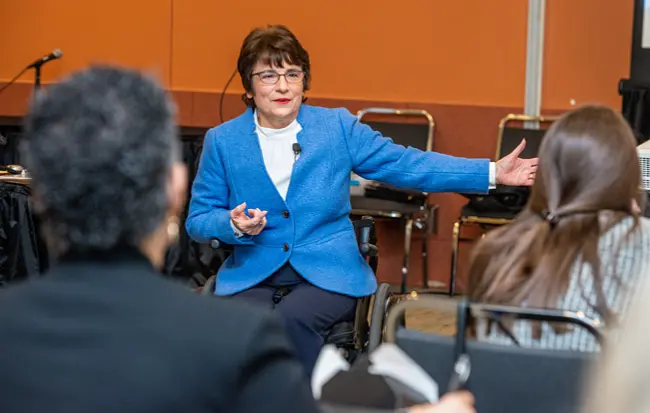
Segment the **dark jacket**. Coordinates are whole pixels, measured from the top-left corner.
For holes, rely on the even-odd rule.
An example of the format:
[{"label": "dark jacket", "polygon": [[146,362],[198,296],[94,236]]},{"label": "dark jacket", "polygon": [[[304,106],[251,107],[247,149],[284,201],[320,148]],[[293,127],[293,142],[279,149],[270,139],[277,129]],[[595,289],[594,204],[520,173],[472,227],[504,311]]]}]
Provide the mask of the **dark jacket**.
[{"label": "dark jacket", "polygon": [[294,358],[279,322],[268,315],[228,299],[200,296],[159,276],[146,259],[133,249],[105,254],[69,255],[45,277],[0,291],[0,413],[78,413],[253,412],[313,412],[317,409],[300,366]]}]

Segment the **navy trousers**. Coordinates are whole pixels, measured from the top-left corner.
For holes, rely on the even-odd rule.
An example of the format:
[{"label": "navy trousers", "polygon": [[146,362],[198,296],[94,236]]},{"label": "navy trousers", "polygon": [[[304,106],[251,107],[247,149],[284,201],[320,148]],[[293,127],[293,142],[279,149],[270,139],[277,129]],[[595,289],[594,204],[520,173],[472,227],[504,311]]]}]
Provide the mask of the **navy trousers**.
[{"label": "navy trousers", "polygon": [[[354,320],[357,298],[326,291],[314,286],[302,278],[288,263],[262,283],[254,287],[234,295],[234,298],[243,299],[279,313],[284,322],[288,336],[294,347],[308,377],[310,377],[327,334],[333,325],[343,321],[350,321]],[[288,294],[280,296],[280,292],[290,290]]]}]

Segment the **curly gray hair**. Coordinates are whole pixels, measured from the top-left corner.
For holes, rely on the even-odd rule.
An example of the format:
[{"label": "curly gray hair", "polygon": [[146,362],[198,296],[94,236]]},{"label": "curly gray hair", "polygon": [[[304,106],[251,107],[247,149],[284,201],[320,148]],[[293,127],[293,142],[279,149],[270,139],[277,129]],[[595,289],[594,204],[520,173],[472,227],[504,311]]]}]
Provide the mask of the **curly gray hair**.
[{"label": "curly gray hair", "polygon": [[21,146],[22,156],[33,178],[33,186],[37,196],[37,211],[42,215],[48,239],[62,252],[68,250],[108,250],[125,244],[137,245],[160,225],[168,208],[166,181],[172,163],[179,154],[177,130],[174,120],[174,108],[165,91],[152,80],[133,70],[100,66],[75,73],[61,82],[39,92],[33,101],[25,121],[25,138]]}]

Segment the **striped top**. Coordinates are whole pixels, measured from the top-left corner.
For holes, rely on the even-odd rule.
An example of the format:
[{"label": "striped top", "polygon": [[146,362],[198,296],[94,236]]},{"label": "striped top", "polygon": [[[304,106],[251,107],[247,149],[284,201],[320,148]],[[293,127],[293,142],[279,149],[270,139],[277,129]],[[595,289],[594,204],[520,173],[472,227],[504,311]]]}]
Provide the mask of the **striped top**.
[{"label": "striped top", "polygon": [[[599,242],[599,253],[603,282],[603,292],[609,308],[622,318],[627,310],[635,292],[639,291],[641,283],[648,279],[650,267],[650,219],[640,218],[638,229],[626,239],[625,238],[633,222],[631,217],[622,220],[602,236]],[[599,351],[599,346],[594,337],[585,329],[575,326],[566,333],[556,334],[549,324],[543,322],[540,339],[533,339],[530,321],[521,320],[514,323],[510,329],[522,347],[533,348],[590,351]],[[590,318],[601,318],[593,308],[597,301],[593,276],[590,266],[583,265],[579,259],[572,268],[572,276],[567,291],[558,301],[557,308],[574,311],[582,311]],[[485,331],[486,322],[480,321],[477,332],[479,340],[508,345],[514,345],[513,341],[503,333],[500,328],[493,324],[489,332]]]}]

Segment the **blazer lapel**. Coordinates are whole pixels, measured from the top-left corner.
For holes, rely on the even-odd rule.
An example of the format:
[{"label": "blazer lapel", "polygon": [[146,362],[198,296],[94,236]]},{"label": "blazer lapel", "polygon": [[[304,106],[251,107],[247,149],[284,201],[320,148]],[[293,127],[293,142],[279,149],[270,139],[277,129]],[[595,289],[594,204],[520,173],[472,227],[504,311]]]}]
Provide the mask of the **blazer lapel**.
[{"label": "blazer lapel", "polygon": [[229,146],[229,163],[234,178],[235,188],[239,196],[245,198],[241,200],[247,202],[251,208],[260,207],[271,204],[281,208],[285,205],[283,200],[272,181],[266,169],[258,137],[256,133],[252,110],[249,108],[246,113],[249,118],[247,124],[249,126],[248,130],[242,130],[235,143]]},{"label": "blazer lapel", "polygon": [[294,164],[292,172],[291,179],[286,198],[287,202],[295,196],[299,197],[305,193],[304,189],[310,187],[310,180],[314,178],[313,174],[328,174],[331,167],[331,151],[335,147],[328,142],[327,127],[320,119],[310,115],[308,111],[309,107],[302,105],[297,119],[302,128],[296,137],[301,147],[301,152],[299,158]]}]

